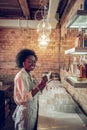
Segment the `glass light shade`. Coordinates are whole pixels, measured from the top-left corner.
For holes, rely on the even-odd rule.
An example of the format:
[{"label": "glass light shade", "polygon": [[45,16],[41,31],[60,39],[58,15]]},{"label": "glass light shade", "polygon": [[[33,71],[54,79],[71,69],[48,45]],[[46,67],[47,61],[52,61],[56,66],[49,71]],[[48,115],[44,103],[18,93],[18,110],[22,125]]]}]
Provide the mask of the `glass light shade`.
[{"label": "glass light shade", "polygon": [[37,27],[37,32],[41,34],[44,32],[46,35],[50,35],[51,31],[51,26],[49,22],[45,19],[44,19],[40,21]]}]

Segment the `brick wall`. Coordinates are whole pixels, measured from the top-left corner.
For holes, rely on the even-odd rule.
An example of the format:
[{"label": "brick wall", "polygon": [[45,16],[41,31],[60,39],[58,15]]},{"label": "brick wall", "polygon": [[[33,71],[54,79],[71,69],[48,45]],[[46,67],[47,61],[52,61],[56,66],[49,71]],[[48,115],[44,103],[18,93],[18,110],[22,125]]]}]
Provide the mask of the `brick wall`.
[{"label": "brick wall", "polygon": [[54,30],[52,30],[52,32],[50,36],[51,40],[47,48],[48,49],[40,48],[39,48],[37,40],[37,34],[36,30],[24,29],[0,29],[0,80],[5,80],[3,81],[7,83],[13,81],[14,77],[18,70],[17,66],[16,68],[15,58],[18,51],[24,48],[26,48],[33,49],[36,53],[38,57],[38,61],[34,72],[37,78],[40,78],[42,73],[42,72],[49,71],[58,71],[59,65],[58,59],[58,55],[59,51],[58,52],[59,40],[59,36],[58,29]]},{"label": "brick wall", "polygon": [[[81,8],[81,5],[84,6],[84,0],[76,0],[75,4],[72,6],[73,7],[69,9],[67,13],[63,18],[61,21],[61,46],[60,53],[61,57],[60,64],[61,68],[63,64],[64,67],[65,65],[67,69],[69,61],[69,57],[70,59],[70,62],[72,62],[73,56],[71,55],[70,57],[67,55],[65,55],[65,50],[67,50],[73,47],[75,47],[75,39],[78,33],[79,33],[78,30],[79,29],[73,29],[67,28],[67,24],[70,20],[71,19],[72,19],[77,10]],[[77,58],[78,60],[78,57]]]},{"label": "brick wall", "polygon": [[[38,60],[35,71],[34,72],[37,78],[39,79],[41,76],[42,72],[49,71],[59,71],[59,67],[61,68],[63,67],[68,68],[69,61],[69,59],[72,64],[72,60],[73,56],[71,54],[70,58],[68,55],[65,55],[65,50],[70,49],[68,48],[74,47],[75,43],[75,38],[78,32],[78,30],[76,30],[66,29],[66,25],[72,14],[70,13],[72,12],[71,10],[69,15],[68,15],[64,21],[61,26],[61,30],[58,28],[54,30],[52,30],[51,37],[50,35],[51,40],[47,48],[48,49],[42,49],[38,47],[37,39],[37,35],[36,30],[24,29],[0,29],[0,80],[4,80],[5,83],[13,82],[14,77],[18,70],[15,63],[15,57],[17,53],[20,49],[27,48],[34,49],[37,54],[39,60]],[[70,93],[73,97],[74,94],[74,97],[82,106],[87,113],[87,106],[86,102],[87,96],[87,89],[83,89],[83,87],[80,91],[79,87],[77,90],[74,88],[63,82],[66,88]],[[76,4],[72,7],[73,13],[77,8],[78,7],[79,9],[81,2],[82,4],[83,0],[77,0]],[[64,75],[63,73],[62,78]],[[66,70],[65,72],[67,73]],[[61,34],[59,33],[61,32]],[[60,63],[60,67],[59,65]]]},{"label": "brick wall", "polygon": [[[0,79],[6,81],[6,80],[10,82],[11,81],[13,81],[14,77],[14,76],[18,70],[15,63],[15,57],[18,51],[23,48],[27,48],[34,49],[38,56],[39,61],[38,59],[37,65],[35,70],[35,74],[39,79],[41,76],[42,72],[47,71],[59,71],[59,67],[61,67],[66,66],[67,69],[68,68],[69,58],[72,63],[72,56],[68,57],[70,56],[65,55],[65,50],[66,50],[74,46],[75,43],[74,43],[76,35],[77,35],[77,30],[74,30],[66,29],[66,26],[67,22],[73,14],[77,7],[80,8],[81,3],[82,5],[83,0],[77,0],[76,4],[72,7],[73,13],[70,11],[69,15],[67,15],[66,19],[62,20],[64,21],[61,26],[61,32],[59,28],[52,30],[52,32],[50,37],[51,39],[50,43],[47,48],[48,49],[42,49],[38,47],[37,39],[37,35],[36,30],[26,29],[5,29],[1,28],[0,31]],[[60,66],[59,65],[60,63]]]},{"label": "brick wall", "polygon": [[[66,27],[67,23],[73,15],[77,9],[80,9],[81,4],[83,5],[85,4],[83,4],[84,0],[76,0],[76,2],[74,6],[72,7],[67,16],[66,19],[65,18],[61,26],[61,49],[60,53],[62,58],[61,58],[60,62],[61,66],[60,74],[61,76],[61,80],[64,85],[64,86],[67,90],[72,96],[80,105],[87,114],[87,101],[86,103],[87,97],[87,88],[83,88],[83,85],[82,88],[75,88],[65,81],[64,78],[66,76],[71,76],[71,74],[70,73],[65,70],[67,70],[66,68],[68,67],[69,59],[70,57],[70,63],[71,65],[72,61],[73,56],[72,55],[68,56],[69,55],[64,55],[64,51],[71,48],[75,46],[75,39],[77,34],[79,33],[77,29],[67,29]],[[76,56],[78,60],[79,57],[80,56]]]},{"label": "brick wall", "polygon": [[71,76],[71,73],[66,71],[66,70],[61,69],[60,72],[61,77],[61,81],[66,89],[71,95],[78,103],[82,108],[87,115],[87,100],[86,102],[87,98],[87,88],[83,88],[83,86],[79,88],[76,88],[72,86],[67,82],[65,81],[64,77],[69,76]]}]

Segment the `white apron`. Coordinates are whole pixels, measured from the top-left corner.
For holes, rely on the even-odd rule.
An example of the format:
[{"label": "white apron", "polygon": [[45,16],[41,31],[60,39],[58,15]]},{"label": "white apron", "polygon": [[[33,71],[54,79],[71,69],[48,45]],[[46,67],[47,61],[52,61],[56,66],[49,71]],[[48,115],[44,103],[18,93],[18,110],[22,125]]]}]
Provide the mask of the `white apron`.
[{"label": "white apron", "polygon": [[[15,130],[36,130],[36,128],[35,128],[37,123],[37,119],[38,107],[38,103],[39,105],[38,100],[38,92],[34,97],[30,98],[31,99],[26,101],[26,105],[17,105],[17,107],[14,113],[13,114],[13,118],[15,121]],[[23,91],[25,89],[24,93],[25,92],[30,91],[35,87],[36,87],[36,83],[35,85],[28,74],[27,75],[24,69],[22,69],[20,73],[17,75],[16,79],[16,81],[18,77],[22,77],[23,78],[22,80],[21,87],[23,84],[24,89],[23,87]],[[16,83],[17,85],[14,86],[14,95],[15,101],[18,101],[16,93],[15,88],[18,87],[18,83],[18,82]],[[20,76],[21,75],[23,76]]]}]

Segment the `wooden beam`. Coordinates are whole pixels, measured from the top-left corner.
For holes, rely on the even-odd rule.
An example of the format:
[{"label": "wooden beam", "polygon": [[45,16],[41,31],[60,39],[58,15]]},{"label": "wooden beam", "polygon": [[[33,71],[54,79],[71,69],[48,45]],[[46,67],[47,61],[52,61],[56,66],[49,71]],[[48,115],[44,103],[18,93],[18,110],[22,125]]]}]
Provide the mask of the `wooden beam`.
[{"label": "wooden beam", "polygon": [[73,5],[75,4],[76,0],[68,0],[67,6],[66,7],[60,20],[60,23],[64,22],[64,20],[68,14]]},{"label": "wooden beam", "polygon": [[20,5],[22,9],[23,13],[26,18],[30,19],[30,12],[29,7],[27,1],[28,0],[19,0]]},{"label": "wooden beam", "polygon": [[68,0],[61,0],[58,8],[59,16],[61,18],[63,12]]}]

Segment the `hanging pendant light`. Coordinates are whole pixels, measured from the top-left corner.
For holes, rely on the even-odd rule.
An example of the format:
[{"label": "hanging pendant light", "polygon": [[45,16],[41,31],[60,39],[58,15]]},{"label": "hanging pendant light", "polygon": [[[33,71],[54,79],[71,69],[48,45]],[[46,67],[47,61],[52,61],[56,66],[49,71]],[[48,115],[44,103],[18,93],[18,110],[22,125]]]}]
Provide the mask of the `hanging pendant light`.
[{"label": "hanging pendant light", "polygon": [[47,19],[47,15],[48,11],[46,10],[48,10],[46,5],[46,1],[44,0],[40,0],[40,3],[41,5],[39,9],[40,9],[42,10],[38,10],[36,13],[36,15],[38,11],[40,13],[41,11],[42,20],[40,20],[39,24],[37,26],[38,40],[39,45],[42,46],[47,46],[50,41],[50,37],[49,37],[51,33],[51,25]]}]

